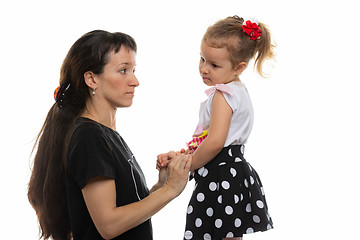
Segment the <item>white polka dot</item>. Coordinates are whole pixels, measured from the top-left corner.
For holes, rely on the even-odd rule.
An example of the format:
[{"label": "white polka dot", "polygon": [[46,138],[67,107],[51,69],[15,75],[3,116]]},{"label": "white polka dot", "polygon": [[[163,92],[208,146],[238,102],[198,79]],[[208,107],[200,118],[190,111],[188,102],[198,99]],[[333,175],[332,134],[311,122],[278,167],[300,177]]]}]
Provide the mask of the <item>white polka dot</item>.
[{"label": "white polka dot", "polygon": [[236,157],[235,160],[235,162],[241,162],[242,160],[238,157]]},{"label": "white polka dot", "polygon": [[234,197],[234,201],[236,205],[239,201],[239,198],[235,193]]},{"label": "white polka dot", "polygon": [[268,231],[270,229],[272,229],[271,225],[269,223],[267,226]]},{"label": "white polka dot", "polygon": [[241,194],[240,198],[240,202],[241,201],[244,199],[243,194]]},{"label": "white polka dot", "polygon": [[234,237],[234,234],[232,232],[228,232],[230,233],[227,233],[226,238],[230,238]]},{"label": "white polka dot", "polygon": [[253,221],[256,223],[260,223],[260,217],[256,215],[253,216]]},{"label": "white polka dot", "polygon": [[216,219],[215,221],[215,225],[217,228],[221,228],[222,224],[222,220],[220,219]]},{"label": "white polka dot", "polygon": [[211,235],[207,233],[205,233],[203,237],[204,237],[204,240],[211,240]]},{"label": "white polka dot", "polygon": [[230,185],[228,181],[223,181],[221,184],[224,189],[227,190],[230,188]]},{"label": "white polka dot", "polygon": [[233,212],[233,208],[230,206],[226,206],[225,209],[226,214],[231,215]]},{"label": "white polka dot", "polygon": [[261,190],[262,195],[265,195],[263,187],[260,188]]},{"label": "white polka dot", "polygon": [[206,196],[202,193],[198,193],[197,196],[197,200],[200,202],[204,201],[205,197]]},{"label": "white polka dot", "polygon": [[222,201],[222,195],[219,195],[218,197],[218,201],[221,205]]},{"label": "white polka dot", "polygon": [[243,155],[244,153],[244,146],[242,145],[241,144],[240,151]]},{"label": "white polka dot", "polygon": [[212,191],[215,191],[217,188],[217,184],[215,182],[211,182],[209,185],[209,189]]},{"label": "white polka dot", "polygon": [[229,149],[228,154],[228,155],[232,157],[232,153],[231,149]]},{"label": "white polka dot", "polygon": [[188,231],[185,232],[184,237],[184,238],[188,240],[188,239],[192,239],[193,237],[193,233],[192,232],[188,230]]},{"label": "white polka dot", "polygon": [[247,234],[255,232],[254,231],[254,229],[252,228],[248,228],[246,231]]},{"label": "white polka dot", "polygon": [[246,207],[246,212],[251,212],[252,211],[250,203],[248,203]]},{"label": "white polka dot", "polygon": [[208,170],[204,167],[201,167],[201,168],[197,170],[199,175],[203,177],[204,177],[208,174]]},{"label": "white polka dot", "polygon": [[250,164],[248,162],[248,165],[251,172],[252,170],[252,168]]},{"label": "white polka dot", "polygon": [[208,173],[208,170],[205,168],[203,172],[202,177],[206,177]]},{"label": "white polka dot", "polygon": [[206,214],[210,217],[214,216],[213,215],[213,210],[210,206],[206,211]]},{"label": "white polka dot", "polygon": [[219,166],[226,165],[226,163],[224,162],[222,162],[217,165]]},{"label": "white polka dot", "polygon": [[202,224],[202,220],[199,218],[198,217],[195,221],[195,225],[196,227],[200,227]]},{"label": "white polka dot", "polygon": [[238,228],[239,227],[241,226],[241,220],[238,218],[236,218],[234,222],[234,226]]},{"label": "white polka dot", "polygon": [[244,181],[245,186],[248,188],[248,182],[246,178]]},{"label": "white polka dot", "polygon": [[257,206],[262,209],[264,207],[264,203],[260,200],[259,200],[257,201],[256,202]]},{"label": "white polka dot", "polygon": [[193,212],[193,208],[190,204],[187,209],[187,214],[191,214]]},{"label": "white polka dot", "polygon": [[250,182],[252,186],[254,183],[255,182],[253,177],[251,175],[250,178]]},{"label": "white polka dot", "polygon": [[233,177],[235,177],[237,173],[235,169],[233,168],[230,169],[230,173],[231,173]]}]

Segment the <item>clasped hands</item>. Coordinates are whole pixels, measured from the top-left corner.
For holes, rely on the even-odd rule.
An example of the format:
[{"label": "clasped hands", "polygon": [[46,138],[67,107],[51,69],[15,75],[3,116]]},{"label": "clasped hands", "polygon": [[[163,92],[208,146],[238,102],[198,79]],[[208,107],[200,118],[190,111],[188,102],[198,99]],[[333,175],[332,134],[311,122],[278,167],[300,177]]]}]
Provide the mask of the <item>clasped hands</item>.
[{"label": "clasped hands", "polygon": [[186,150],[182,148],[181,150],[176,152],[174,151],[169,151],[168,153],[164,153],[160,154],[157,156],[156,169],[160,171],[162,168],[166,168],[168,165],[175,157],[182,156],[182,155],[187,157],[191,156],[189,155],[189,151],[188,149]]},{"label": "clasped hands", "polygon": [[159,179],[158,183],[161,187],[165,184],[176,191],[177,195],[181,193],[185,187],[188,180],[192,159],[192,155],[187,153],[189,152],[182,148],[179,152],[172,151],[165,153],[159,154],[157,157],[156,167],[159,171]]}]

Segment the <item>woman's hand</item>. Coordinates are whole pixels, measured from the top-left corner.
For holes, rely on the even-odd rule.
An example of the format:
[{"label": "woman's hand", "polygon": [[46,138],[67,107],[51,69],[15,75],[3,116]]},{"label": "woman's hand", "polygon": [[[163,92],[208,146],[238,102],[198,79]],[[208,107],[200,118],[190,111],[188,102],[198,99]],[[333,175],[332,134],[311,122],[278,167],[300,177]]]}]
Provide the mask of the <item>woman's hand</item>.
[{"label": "woman's hand", "polygon": [[150,192],[153,192],[162,187],[167,181],[168,169],[168,165],[172,160],[174,158],[178,156],[180,156],[181,153],[185,153],[185,151],[183,148],[181,151],[177,152],[171,151],[167,153],[159,154],[157,157],[157,165],[156,167],[159,171],[159,178],[157,183],[151,188]]},{"label": "woman's hand", "polygon": [[167,179],[166,183],[164,187],[167,187],[173,191],[174,191],[175,196],[178,196],[184,189],[188,181],[188,178],[192,160],[192,155],[188,155],[182,154],[179,153],[172,157],[171,160],[168,165],[167,170]]}]

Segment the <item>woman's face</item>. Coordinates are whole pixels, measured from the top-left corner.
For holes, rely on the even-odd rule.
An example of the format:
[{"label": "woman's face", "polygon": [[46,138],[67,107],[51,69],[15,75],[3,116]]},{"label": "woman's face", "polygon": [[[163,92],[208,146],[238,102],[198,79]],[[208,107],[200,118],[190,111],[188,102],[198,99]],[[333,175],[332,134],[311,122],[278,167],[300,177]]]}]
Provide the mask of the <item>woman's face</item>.
[{"label": "woman's face", "polygon": [[110,54],[108,63],[104,66],[104,70],[102,74],[96,75],[96,79],[97,87],[95,93],[100,99],[104,104],[108,104],[111,108],[128,107],[132,105],[132,103],[136,87],[140,85],[134,73],[136,64],[136,53],[132,50],[126,47],[122,46],[118,52]]}]

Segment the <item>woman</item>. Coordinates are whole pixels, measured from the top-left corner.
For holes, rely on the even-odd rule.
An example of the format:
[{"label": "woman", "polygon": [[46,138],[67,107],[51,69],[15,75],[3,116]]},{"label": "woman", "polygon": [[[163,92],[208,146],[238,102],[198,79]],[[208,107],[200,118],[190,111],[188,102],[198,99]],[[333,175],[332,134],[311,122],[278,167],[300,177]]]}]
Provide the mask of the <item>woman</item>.
[{"label": "woman", "polygon": [[56,101],[49,112],[37,140],[37,150],[34,160],[33,172],[29,184],[28,194],[29,200],[37,214],[41,229],[41,239],[68,239],[152,239],[152,233],[150,217],[181,193],[186,184],[191,162],[191,157],[179,154],[171,156],[171,165],[159,173],[159,181],[148,191],[143,174],[132,153],[116,130],[115,116],[117,107],[131,107],[135,89],[140,84],[134,74],[136,62],[135,58],[137,47],[132,37],[122,33],[113,33],[97,30],[86,34],[76,41],[69,51],[62,65],[60,79],[60,87],[55,95]]}]

